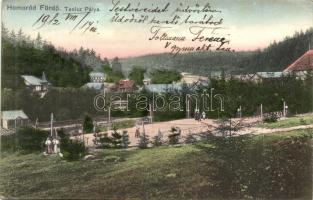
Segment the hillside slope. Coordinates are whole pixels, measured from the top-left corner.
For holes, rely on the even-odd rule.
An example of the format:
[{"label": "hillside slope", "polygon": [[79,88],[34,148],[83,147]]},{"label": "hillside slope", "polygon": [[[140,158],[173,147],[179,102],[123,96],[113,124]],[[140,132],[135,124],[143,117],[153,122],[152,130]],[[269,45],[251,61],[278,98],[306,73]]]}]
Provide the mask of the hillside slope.
[{"label": "hillside slope", "polygon": [[190,72],[196,74],[204,74],[208,75],[212,71],[219,71],[224,70],[229,72],[238,73],[265,71],[281,71],[284,69],[309,49],[309,44],[313,38],[313,27],[305,32],[298,32],[290,37],[286,37],[283,41],[275,42],[275,41],[266,48],[262,50],[258,50],[249,52],[200,52],[181,54],[175,57],[168,53],[147,55],[143,56],[124,59],[122,61],[124,71],[128,72],[132,66],[141,66],[151,70],[158,68],[167,68]]},{"label": "hillside slope", "polygon": [[48,81],[50,81],[53,86],[62,87],[79,87],[88,81],[91,68],[82,64],[70,56],[67,52],[58,50],[51,44],[48,44],[39,37],[35,41],[28,38],[20,32],[16,35],[14,32],[8,33],[2,29],[2,88],[16,88],[21,86],[22,82],[20,76],[26,74],[41,77],[43,71],[46,73]]},{"label": "hillside slope", "polygon": [[43,199],[51,198],[56,199],[190,199],[304,199],[311,199],[311,147],[309,134],[303,130],[296,132],[289,132],[272,135],[251,137],[247,136],[224,138],[212,138],[208,141],[194,145],[160,147],[143,150],[100,150],[96,153],[98,160],[94,161],[86,161],[66,162],[55,156],[45,156],[41,154],[2,154],[0,162],[0,196],[4,196],[10,199],[14,197],[26,199],[38,198]]}]

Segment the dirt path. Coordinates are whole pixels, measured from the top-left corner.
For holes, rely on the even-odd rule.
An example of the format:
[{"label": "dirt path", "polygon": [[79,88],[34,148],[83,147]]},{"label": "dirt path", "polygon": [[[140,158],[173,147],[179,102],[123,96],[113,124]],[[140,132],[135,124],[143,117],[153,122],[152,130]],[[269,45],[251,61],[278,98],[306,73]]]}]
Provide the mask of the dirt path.
[{"label": "dirt path", "polygon": [[313,124],[309,125],[303,125],[291,127],[285,128],[277,128],[271,129],[265,128],[253,127],[244,129],[239,132],[238,135],[249,134],[269,134],[279,132],[285,132],[297,130],[309,129],[313,128]]}]

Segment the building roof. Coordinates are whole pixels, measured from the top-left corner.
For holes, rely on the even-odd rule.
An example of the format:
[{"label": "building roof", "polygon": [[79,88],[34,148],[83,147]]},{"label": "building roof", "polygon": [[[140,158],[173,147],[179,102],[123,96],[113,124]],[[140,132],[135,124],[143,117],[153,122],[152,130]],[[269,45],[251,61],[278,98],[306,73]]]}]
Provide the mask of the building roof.
[{"label": "building roof", "polygon": [[82,87],[86,88],[98,90],[100,90],[104,88],[104,84],[102,83],[94,83],[91,82],[87,83]]},{"label": "building roof", "polygon": [[222,75],[223,71],[210,71],[210,76],[213,77],[220,77]]},{"label": "building roof", "polygon": [[313,69],[313,50],[309,50],[294,62],[285,69],[284,72],[289,71],[312,71]]},{"label": "building roof", "polygon": [[152,92],[162,93],[164,92],[177,90],[181,90],[182,88],[182,84],[152,84],[145,86],[146,89]]},{"label": "building roof", "polygon": [[27,119],[28,119],[27,115],[22,111],[24,110],[13,110],[11,111],[2,111],[1,117],[3,118],[1,119],[8,120],[14,120],[18,118]]},{"label": "building roof", "polygon": [[127,79],[123,80],[120,80],[119,82],[119,86],[120,90],[122,88],[133,88],[135,86],[135,82],[132,80]]},{"label": "building roof", "polygon": [[181,82],[184,82],[188,84],[199,83],[199,82],[204,83],[208,82],[209,78],[208,80],[208,77],[196,75],[185,75],[181,78]]},{"label": "building roof", "polygon": [[28,75],[23,75],[21,76],[25,81],[26,85],[42,85],[42,80],[34,76]]},{"label": "building roof", "polygon": [[256,73],[252,73],[254,74],[246,74],[232,75],[233,78],[240,80],[248,80],[246,81],[252,80],[258,77]]},{"label": "building roof", "polygon": [[259,77],[264,78],[279,78],[283,76],[283,72],[258,72],[256,73]]},{"label": "building roof", "polygon": [[31,75],[24,75],[20,76],[24,79],[26,85],[31,86],[36,86],[41,85],[45,83],[47,84],[51,84],[47,81],[45,74],[43,73],[42,77],[44,78],[42,79],[41,79]]},{"label": "building roof", "polygon": [[103,77],[106,75],[104,73],[100,72],[91,72],[90,71],[89,76],[94,77]]}]

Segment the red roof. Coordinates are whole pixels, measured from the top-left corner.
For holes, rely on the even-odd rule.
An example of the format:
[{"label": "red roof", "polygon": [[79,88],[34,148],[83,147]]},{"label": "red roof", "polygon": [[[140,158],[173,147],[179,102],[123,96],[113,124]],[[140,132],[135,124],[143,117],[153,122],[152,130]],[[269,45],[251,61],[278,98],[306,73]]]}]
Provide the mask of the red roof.
[{"label": "red roof", "polygon": [[132,80],[120,80],[119,83],[119,88],[121,89],[125,89],[123,88],[128,89],[133,88],[135,86],[135,82]]},{"label": "red roof", "polygon": [[293,63],[284,70],[284,72],[293,71],[312,71],[313,69],[313,50],[310,50],[308,51]]}]

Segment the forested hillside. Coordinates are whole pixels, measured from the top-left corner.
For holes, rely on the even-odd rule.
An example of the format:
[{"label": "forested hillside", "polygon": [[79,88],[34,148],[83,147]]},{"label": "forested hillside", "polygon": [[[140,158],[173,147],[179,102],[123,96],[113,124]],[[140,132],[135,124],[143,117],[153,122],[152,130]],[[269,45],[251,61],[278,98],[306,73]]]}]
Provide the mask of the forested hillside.
[{"label": "forested hillside", "polygon": [[313,38],[313,27],[305,32],[298,32],[290,37],[286,37],[283,41],[277,42],[273,41],[266,49],[247,52],[201,52],[182,54],[178,55],[175,57],[168,53],[142,56],[140,57],[130,58],[122,60],[123,68],[124,71],[129,71],[132,66],[141,66],[151,70],[154,68],[167,68],[190,72],[196,74],[210,74],[210,71],[220,71],[223,69],[228,72],[237,73],[264,71],[281,71],[309,49],[309,44]]},{"label": "forested hillside", "polygon": [[250,71],[281,71],[287,67],[312,47],[313,35],[313,28],[311,28],[305,32],[297,32],[291,37],[286,37],[283,41],[279,42],[274,42],[267,48],[261,51],[262,50],[255,51],[252,56],[249,57],[240,62],[240,66],[242,66],[245,70]]},{"label": "forested hillside", "polygon": [[52,83],[53,86],[62,87],[79,87],[89,81],[89,72],[95,68],[103,65],[100,56],[96,56],[95,51],[81,48],[79,51],[68,52],[63,49],[58,49],[54,46],[43,40],[39,34],[35,40],[24,34],[21,29],[18,33],[8,31],[3,25],[2,30],[2,88],[17,88],[22,85],[21,75],[32,75],[40,77],[43,71],[46,73],[48,81]]},{"label": "forested hillside", "polygon": [[[18,33],[10,32],[3,25],[2,30],[2,88],[18,88],[21,84],[21,80],[20,75],[27,74],[40,77],[43,71],[47,74],[47,78],[54,86],[63,87],[79,87],[88,81],[88,73],[92,70],[103,70],[103,66],[110,66],[109,62],[106,58],[102,59],[94,50],[86,49],[82,47],[78,50],[74,50],[69,52],[61,48],[57,48],[51,44],[43,40],[39,34],[34,40],[27,36],[20,30]],[[124,74],[128,74],[133,66],[139,66],[146,69],[149,74],[156,69],[174,69],[180,71],[187,71],[195,74],[208,75],[213,71],[224,71],[232,73],[244,73],[262,71],[281,71],[294,61],[309,49],[310,43],[313,37],[313,27],[305,32],[297,32],[291,37],[287,37],[282,41],[278,42],[274,42],[265,49],[248,52],[198,52],[178,55],[175,57],[168,53],[149,55],[119,60],[121,61]]]}]

